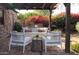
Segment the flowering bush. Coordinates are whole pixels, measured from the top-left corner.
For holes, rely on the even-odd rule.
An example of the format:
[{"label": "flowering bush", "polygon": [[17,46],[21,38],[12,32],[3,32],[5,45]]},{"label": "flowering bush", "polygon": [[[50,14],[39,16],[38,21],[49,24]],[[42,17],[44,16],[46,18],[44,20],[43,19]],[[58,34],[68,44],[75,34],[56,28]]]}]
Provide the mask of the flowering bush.
[{"label": "flowering bush", "polygon": [[40,24],[38,23],[45,24],[43,23],[48,22],[48,17],[46,16],[33,16],[32,18],[31,16],[31,21],[35,23],[36,24]]},{"label": "flowering bush", "polygon": [[[47,27],[48,26],[49,18],[48,16],[32,16],[27,19],[28,21],[25,21],[26,24],[31,24],[32,25],[32,24],[42,24],[42,25]],[[31,23],[33,23],[31,24]]]},{"label": "flowering bush", "polygon": [[[65,13],[61,13],[55,17],[53,23],[52,24],[56,25],[56,26],[64,31],[65,31]],[[70,20],[70,26],[71,24],[70,28],[71,32],[76,31],[76,30],[75,26],[77,21],[79,21],[79,14],[73,14],[72,12],[71,17],[72,18],[68,20]]]},{"label": "flowering bush", "polygon": [[74,19],[78,21],[79,21],[79,13],[75,14],[71,14],[73,18]]},{"label": "flowering bush", "polygon": [[[46,27],[48,27],[49,21],[49,16],[45,16],[41,15],[43,16],[37,15],[36,14],[34,15],[33,13],[32,17],[30,13],[30,16],[25,19],[26,20],[20,21],[26,26],[27,25],[28,26],[32,25],[33,23],[33,25],[37,24],[41,24]],[[50,17],[52,18],[51,21],[51,28],[53,29],[54,28],[53,25],[54,25],[58,28],[63,30],[64,32],[65,26],[65,13],[63,12],[55,16]],[[71,13],[70,25],[71,23],[70,29],[71,31],[75,31],[76,30],[75,27],[77,21],[79,21],[79,14],[75,14]]]}]

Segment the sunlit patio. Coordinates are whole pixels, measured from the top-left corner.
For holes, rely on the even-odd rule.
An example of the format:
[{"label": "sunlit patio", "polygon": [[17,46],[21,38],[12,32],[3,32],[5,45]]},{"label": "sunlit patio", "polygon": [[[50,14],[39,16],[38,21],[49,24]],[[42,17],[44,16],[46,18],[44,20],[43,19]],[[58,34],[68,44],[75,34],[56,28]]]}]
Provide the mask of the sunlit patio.
[{"label": "sunlit patio", "polygon": [[[78,20],[78,18],[77,16],[74,14],[71,15],[71,9],[70,11],[71,4],[69,3],[63,3],[64,13],[63,12],[56,17],[60,17],[61,18],[57,18],[55,19],[53,18],[57,15],[54,13],[58,11],[54,10],[60,5],[56,3],[38,3],[40,4],[34,3],[24,3],[26,4],[21,3],[17,4],[18,3],[14,3],[8,4],[10,3],[6,3],[4,4],[0,4],[0,5],[2,9],[0,9],[1,13],[1,17],[0,20],[1,18],[0,22],[1,20],[0,26],[1,30],[0,28],[0,54],[3,55],[67,55],[65,54],[69,55],[78,54],[76,53],[72,50],[72,45],[78,43],[79,43],[78,38],[79,38],[78,35],[79,35],[77,31],[73,29],[74,27],[72,29],[71,23],[71,16],[72,16],[75,15],[73,18],[74,20],[75,18],[76,17],[77,20],[72,22],[72,23],[76,24]],[[27,10],[25,15],[18,13],[23,9],[28,10],[28,11],[29,13],[27,15]],[[60,23],[61,21],[54,21],[58,19],[64,19],[64,21],[62,21],[62,23]],[[29,12],[29,10],[33,11],[34,9],[35,11],[35,13],[33,13]],[[59,16],[63,15],[63,17],[61,17]],[[22,10],[21,12],[23,12]],[[38,12],[39,10],[39,14]],[[4,18],[4,22],[3,20]],[[60,22],[58,23],[56,22]],[[3,13],[5,14],[2,14]]]},{"label": "sunlit patio", "polygon": [[[62,36],[62,49],[59,47],[55,46],[51,47],[53,46],[48,47],[48,52],[46,54],[43,48],[43,52],[32,52],[31,49],[32,45],[31,47],[31,42],[28,46],[27,44],[24,54],[22,51],[22,47],[18,46],[12,46],[11,51],[8,50],[8,46],[10,45],[8,45],[10,37],[9,39],[9,37],[5,39],[0,40],[0,55],[74,55],[75,54],[72,50],[71,53],[65,53],[64,49],[65,51],[65,45],[64,47],[65,42],[65,38],[66,37]],[[73,44],[79,41],[77,40],[78,38],[78,34],[71,35],[71,38],[72,36],[71,41],[72,45]],[[75,41],[75,39],[76,39],[76,40]],[[6,43],[3,43],[4,42]]]}]

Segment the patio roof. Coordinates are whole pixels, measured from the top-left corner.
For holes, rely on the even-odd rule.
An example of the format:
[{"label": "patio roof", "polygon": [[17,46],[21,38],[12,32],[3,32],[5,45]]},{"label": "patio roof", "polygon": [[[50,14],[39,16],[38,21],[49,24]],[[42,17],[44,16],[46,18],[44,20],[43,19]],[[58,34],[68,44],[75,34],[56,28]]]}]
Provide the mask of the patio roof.
[{"label": "patio roof", "polygon": [[55,9],[57,4],[58,3],[4,3],[6,4],[2,4],[4,5],[9,9],[14,9],[12,8],[17,9]]}]

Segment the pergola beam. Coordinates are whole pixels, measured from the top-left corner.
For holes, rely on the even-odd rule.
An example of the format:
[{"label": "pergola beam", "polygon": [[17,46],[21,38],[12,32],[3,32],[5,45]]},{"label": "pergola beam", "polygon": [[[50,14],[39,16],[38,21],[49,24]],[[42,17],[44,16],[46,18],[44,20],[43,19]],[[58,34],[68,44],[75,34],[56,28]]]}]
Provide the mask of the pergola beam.
[{"label": "pergola beam", "polygon": [[50,12],[49,19],[49,31],[51,31],[51,19],[52,13],[52,9],[50,7],[49,12]]},{"label": "pergola beam", "polygon": [[52,22],[51,24],[52,21],[52,17],[51,19],[52,15],[52,11],[54,8],[55,10],[57,6],[55,5],[54,7],[53,4],[51,4],[49,11],[50,12],[49,19],[49,29],[51,32],[51,28]]},{"label": "pergola beam", "polygon": [[[49,9],[50,7],[51,4],[52,6],[52,10],[54,5],[55,7],[56,3],[10,3],[12,4],[7,4],[10,5],[16,9]],[[7,8],[10,8],[8,5]]]},{"label": "pergola beam", "polygon": [[42,7],[42,10],[44,8],[46,4],[44,3]]}]

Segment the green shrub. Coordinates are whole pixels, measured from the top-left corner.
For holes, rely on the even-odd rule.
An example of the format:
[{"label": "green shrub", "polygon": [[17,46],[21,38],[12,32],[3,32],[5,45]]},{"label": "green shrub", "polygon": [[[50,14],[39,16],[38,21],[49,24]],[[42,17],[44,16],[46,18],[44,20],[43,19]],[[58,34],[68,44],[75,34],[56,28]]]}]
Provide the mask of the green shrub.
[{"label": "green shrub", "polygon": [[75,27],[78,32],[79,32],[79,22],[77,22]]},{"label": "green shrub", "polygon": [[79,53],[79,43],[78,43],[71,45],[71,49],[78,53]]},{"label": "green shrub", "polygon": [[[65,22],[65,16],[63,16],[59,15],[55,17],[54,20],[56,20],[52,22],[52,26],[54,24],[55,25],[60,29],[62,29],[62,31],[65,31],[65,24],[66,20]],[[76,31],[75,27],[77,20],[72,17],[71,18],[70,20],[69,18],[70,22],[70,27],[71,33],[75,31]]]},{"label": "green shrub", "polygon": [[16,22],[15,23],[13,29],[14,31],[21,32],[22,31],[22,27],[20,23]]}]

